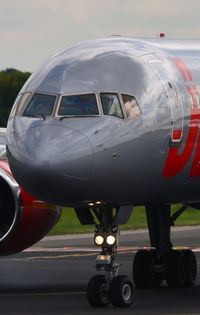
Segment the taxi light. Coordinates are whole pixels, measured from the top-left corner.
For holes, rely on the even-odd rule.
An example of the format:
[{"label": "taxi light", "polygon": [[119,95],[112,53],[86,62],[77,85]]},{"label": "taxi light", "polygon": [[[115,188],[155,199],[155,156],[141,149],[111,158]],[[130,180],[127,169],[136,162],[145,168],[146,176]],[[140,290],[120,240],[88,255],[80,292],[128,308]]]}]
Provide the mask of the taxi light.
[{"label": "taxi light", "polygon": [[116,240],[115,236],[111,235],[109,235],[108,237],[107,235],[106,242],[108,245],[113,245],[116,241]]},{"label": "taxi light", "polygon": [[95,244],[99,246],[103,244],[104,243],[104,239],[103,236],[99,235],[97,235],[94,240]]},{"label": "taxi light", "polygon": [[112,260],[111,255],[98,255],[96,258],[96,265],[101,266],[110,265]]}]

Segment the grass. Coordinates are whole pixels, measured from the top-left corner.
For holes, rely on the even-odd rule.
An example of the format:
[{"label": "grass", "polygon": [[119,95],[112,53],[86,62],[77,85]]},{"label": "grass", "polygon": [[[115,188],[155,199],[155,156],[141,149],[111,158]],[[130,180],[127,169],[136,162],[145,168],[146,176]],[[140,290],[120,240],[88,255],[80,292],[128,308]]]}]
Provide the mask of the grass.
[{"label": "grass", "polygon": [[[94,227],[89,225],[83,226],[79,223],[79,221],[76,216],[74,210],[70,208],[64,208],[61,217],[59,221],[49,234],[52,235],[66,234],[83,233],[88,233],[94,231]],[[125,225],[121,225],[120,228],[122,230],[131,230],[135,229],[144,228],[147,226],[146,220],[145,211],[144,207],[135,207],[131,215],[127,224]],[[200,225],[200,211],[194,209],[188,208],[178,219],[175,224],[179,226],[182,225]],[[172,208],[172,213],[179,209],[182,205],[174,205]]]}]

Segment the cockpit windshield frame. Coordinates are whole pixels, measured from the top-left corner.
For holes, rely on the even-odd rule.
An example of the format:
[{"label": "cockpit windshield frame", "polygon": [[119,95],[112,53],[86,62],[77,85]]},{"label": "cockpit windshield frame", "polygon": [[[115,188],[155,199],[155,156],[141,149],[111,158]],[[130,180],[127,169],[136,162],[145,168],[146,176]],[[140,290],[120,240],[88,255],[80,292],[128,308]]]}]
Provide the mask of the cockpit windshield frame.
[{"label": "cockpit windshield frame", "polygon": [[[61,94],[59,98],[58,103],[56,107],[55,116],[61,119],[63,118],[61,117],[71,118],[94,117],[98,117],[102,115],[102,111],[101,107],[99,103],[99,99],[97,93],[93,92],[82,92],[78,93],[69,93]],[[81,115],[77,114],[71,115],[63,115],[59,114],[59,112],[61,104],[63,97],[67,97],[68,96],[70,97],[84,95],[91,95],[91,94],[95,96],[98,112],[98,114],[91,114]]]},{"label": "cockpit windshield frame", "polygon": [[[38,118],[55,117],[62,119],[67,118],[75,118],[94,117],[98,117],[108,115],[115,118],[124,120],[125,121],[134,119],[142,115],[142,111],[140,106],[136,98],[133,94],[128,94],[123,92],[103,91],[96,92],[92,91],[75,93],[68,93],[60,94],[48,93],[40,91],[36,91],[32,92],[27,91],[27,92],[20,94],[16,100],[16,105],[14,106],[14,110],[12,110],[12,114],[9,118],[17,116],[32,117]],[[82,114],[60,115],[59,112],[62,100],[63,97],[70,96],[78,96],[81,95],[91,95],[95,96],[96,105],[97,105],[98,114],[88,114],[84,115]],[[36,94],[51,96],[55,96],[55,99],[52,111],[50,115],[26,115],[25,111],[26,111],[31,101]],[[121,117],[113,115],[105,114],[102,102],[101,95],[116,95],[121,109],[122,115]],[[130,116],[127,111],[126,105],[123,98],[125,96],[131,98],[135,101],[135,105],[137,109],[137,114]],[[18,110],[20,106],[20,101],[23,99],[24,95],[29,95],[27,99],[19,112]]]},{"label": "cockpit windshield frame", "polygon": [[27,106],[29,102],[33,95],[33,93],[31,92],[26,92],[22,93],[19,93],[16,99],[12,109],[9,116],[9,119],[14,117],[23,115],[23,113]]},{"label": "cockpit windshield frame", "polygon": [[[115,118],[124,120],[126,117],[124,109],[122,105],[123,105],[121,101],[120,94],[119,92],[110,92],[105,91],[107,92],[100,92],[99,95],[100,100],[102,108],[102,111],[103,115],[113,117]],[[107,110],[104,104],[103,105],[103,101],[102,97],[107,97],[105,96],[111,97],[115,97],[116,105],[117,105],[116,107],[113,102],[111,105],[112,108],[114,106],[113,110],[110,108],[107,113]],[[117,110],[117,113],[114,112]]]},{"label": "cockpit windshield frame", "polygon": [[[34,91],[29,99],[28,103],[27,103],[25,108],[24,109],[22,114],[21,115],[25,117],[37,117],[35,118],[42,117],[51,117],[55,115],[55,110],[56,108],[59,95],[58,94],[48,93],[40,91],[35,91],[35,93]],[[52,107],[51,113],[47,115],[44,114],[46,113],[39,115],[41,114],[35,114],[34,116],[34,113],[29,115],[26,111],[27,110],[29,105],[33,99],[36,95],[48,96],[52,96],[55,97],[54,103]]]}]

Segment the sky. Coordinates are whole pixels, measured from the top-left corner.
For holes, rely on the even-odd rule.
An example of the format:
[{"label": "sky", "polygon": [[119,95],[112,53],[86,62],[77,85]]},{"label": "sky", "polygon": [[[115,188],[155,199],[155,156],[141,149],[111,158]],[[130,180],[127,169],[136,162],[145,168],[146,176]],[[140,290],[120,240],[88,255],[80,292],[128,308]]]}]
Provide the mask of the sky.
[{"label": "sky", "polygon": [[113,35],[117,35],[137,37],[156,37],[160,32],[164,32],[168,37],[200,37],[200,0],[0,0],[0,71],[9,68],[15,68],[22,71],[33,71],[46,59],[68,46],[84,40],[107,37]]}]

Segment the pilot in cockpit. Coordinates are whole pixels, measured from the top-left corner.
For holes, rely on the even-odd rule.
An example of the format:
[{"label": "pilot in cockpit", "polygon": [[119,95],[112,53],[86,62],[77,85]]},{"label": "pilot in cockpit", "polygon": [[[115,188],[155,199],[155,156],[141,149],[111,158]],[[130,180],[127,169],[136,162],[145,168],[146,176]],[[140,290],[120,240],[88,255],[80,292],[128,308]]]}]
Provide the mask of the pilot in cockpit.
[{"label": "pilot in cockpit", "polygon": [[131,119],[136,117],[141,114],[141,111],[139,107],[135,98],[135,97],[127,95],[124,95],[122,96],[126,112],[128,120],[129,119]]}]

